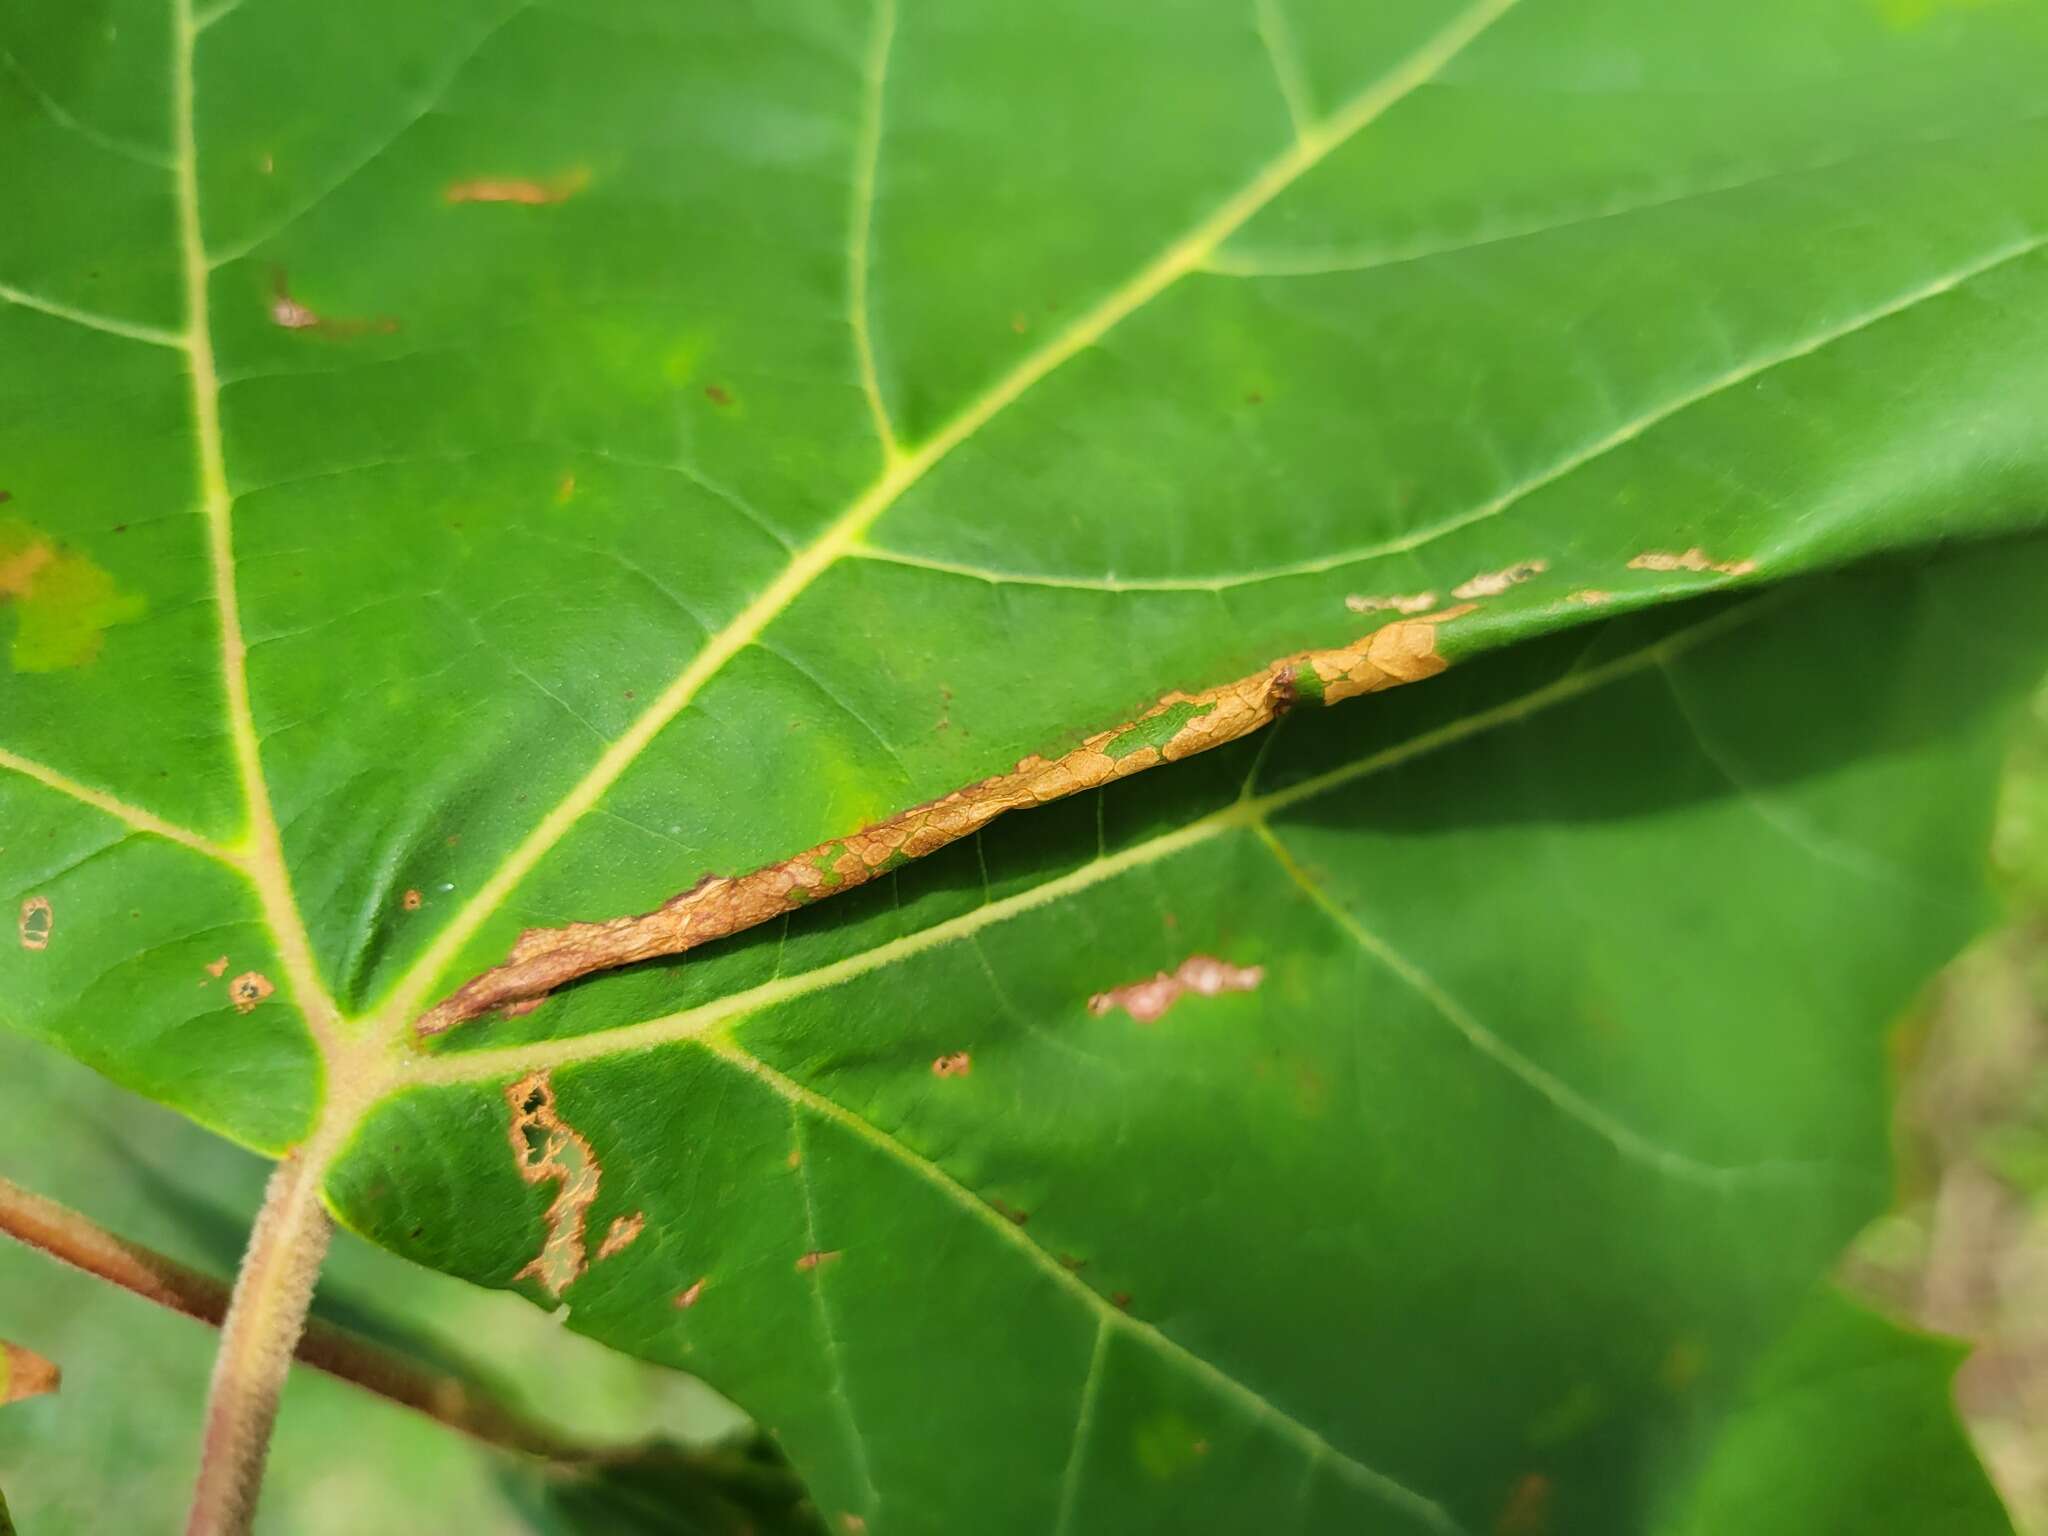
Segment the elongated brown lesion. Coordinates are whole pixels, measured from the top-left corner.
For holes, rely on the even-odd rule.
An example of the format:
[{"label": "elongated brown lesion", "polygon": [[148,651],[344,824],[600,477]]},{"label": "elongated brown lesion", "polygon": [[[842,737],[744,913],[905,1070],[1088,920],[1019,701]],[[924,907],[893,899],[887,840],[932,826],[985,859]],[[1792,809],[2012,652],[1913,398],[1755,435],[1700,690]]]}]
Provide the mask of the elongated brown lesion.
[{"label": "elongated brown lesion", "polygon": [[1382,626],[1348,645],[1284,656],[1246,677],[1196,693],[1169,693],[1136,719],[1093,735],[1058,758],[1027,757],[1006,773],[985,779],[767,867],[735,877],[709,875],[649,913],[526,931],[504,961],[473,979],[415,1021],[416,1033],[428,1037],[488,1013],[530,1005],[556,987],[595,972],[691,950],[856,887],[977,831],[1007,811],[1038,806],[1236,741],[1264,727],[1296,702],[1329,704],[1433,676],[1447,666],[1437,649],[1436,626],[1472,610],[1469,605]]}]

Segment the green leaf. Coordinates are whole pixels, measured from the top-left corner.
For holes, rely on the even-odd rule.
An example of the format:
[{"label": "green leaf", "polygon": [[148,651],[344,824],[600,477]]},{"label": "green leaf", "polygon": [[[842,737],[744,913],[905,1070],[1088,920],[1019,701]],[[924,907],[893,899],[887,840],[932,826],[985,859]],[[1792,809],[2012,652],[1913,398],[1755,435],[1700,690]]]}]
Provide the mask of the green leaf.
[{"label": "green leaf", "polygon": [[[1881,1027],[1977,920],[1987,787],[2004,709],[2039,669],[2032,541],[1945,573],[1801,577],[2042,525],[2048,368],[2048,127],[2033,112],[2048,10],[1899,0],[1742,0],[1688,14],[1580,0],[921,7],[815,0],[762,15],[662,2],[102,0],[7,21],[0,111],[25,170],[1,235],[0,880],[24,942],[0,948],[0,1018],[253,1148],[310,1144],[342,1218],[405,1254],[570,1308],[571,1326],[714,1379],[772,1425],[827,1511],[882,1529],[1127,1529],[1165,1516],[1484,1527],[1538,1474],[1571,1531],[1634,1530],[1711,1450],[1728,1403],[1882,1189]],[[1020,818],[849,892],[838,861],[863,828],[1078,744],[1125,772],[1177,754],[1235,685],[1252,721],[1326,691],[1313,660],[1385,625],[1447,675]],[[651,911],[695,883],[798,859],[827,899],[690,958],[588,976],[421,1053],[412,1027],[533,930]],[[1673,1356],[1704,1361],[1685,1394],[1658,1385]]]},{"label": "green leaf", "polygon": [[1948,1397],[1963,1351],[1951,1343],[1893,1328],[1831,1293],[1818,1297],[1763,1359],[1733,1412],[1719,1448],[1702,1470],[1681,1514],[1665,1528],[1671,1536],[1700,1536],[1737,1529],[1773,1536],[1828,1530],[1877,1530],[2005,1533],[2012,1529],[1994,1491],[1964,1448]]}]

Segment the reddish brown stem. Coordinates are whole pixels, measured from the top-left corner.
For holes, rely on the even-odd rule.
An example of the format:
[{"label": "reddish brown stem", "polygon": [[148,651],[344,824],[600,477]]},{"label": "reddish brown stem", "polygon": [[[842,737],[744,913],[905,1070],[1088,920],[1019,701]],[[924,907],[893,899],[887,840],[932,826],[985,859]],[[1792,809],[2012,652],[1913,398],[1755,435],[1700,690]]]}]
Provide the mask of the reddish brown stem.
[{"label": "reddish brown stem", "polygon": [[[558,1461],[586,1461],[603,1453],[530,1421],[461,1378],[429,1367],[361,1336],[314,1318],[309,1321],[295,1351],[296,1360],[420,1413],[487,1445]],[[225,1283],[144,1246],[116,1236],[76,1212],[0,1178],[0,1231],[70,1266],[121,1287],[159,1305],[217,1327],[227,1314],[231,1292]]]}]

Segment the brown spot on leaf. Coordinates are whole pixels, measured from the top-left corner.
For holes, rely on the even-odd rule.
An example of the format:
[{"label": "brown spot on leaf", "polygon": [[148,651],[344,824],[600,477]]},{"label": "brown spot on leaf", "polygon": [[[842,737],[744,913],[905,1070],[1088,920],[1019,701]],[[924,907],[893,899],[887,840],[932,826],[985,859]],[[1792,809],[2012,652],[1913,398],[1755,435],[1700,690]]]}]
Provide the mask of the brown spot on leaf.
[{"label": "brown spot on leaf", "polygon": [[1345,600],[1346,607],[1353,612],[1362,613],[1390,611],[1408,615],[1416,615],[1426,612],[1437,604],[1438,598],[1434,590],[1405,595],[1348,595]]},{"label": "brown spot on leaf", "polygon": [[573,196],[589,183],[588,169],[579,169],[545,180],[525,178],[480,178],[453,183],[445,189],[445,200],[451,204],[474,203],[506,203],[529,206],[538,206],[559,203]]},{"label": "brown spot on leaf", "polygon": [[274,992],[274,985],[267,977],[257,971],[249,971],[235,977],[228,984],[229,996],[238,1012],[244,1014],[251,1012]]},{"label": "brown spot on leaf", "polygon": [[701,1297],[707,1283],[706,1277],[700,1277],[684,1290],[675,1296],[673,1304],[677,1309],[688,1309],[694,1306]]},{"label": "brown spot on leaf", "polygon": [[992,1208],[1015,1225],[1022,1226],[1029,1222],[1029,1213],[998,1198],[991,1197],[988,1202]]},{"label": "brown spot on leaf", "polygon": [[1673,1341],[1659,1367],[1658,1378],[1665,1389],[1675,1395],[1686,1391],[1698,1381],[1706,1362],[1706,1350],[1697,1338],[1681,1337]]},{"label": "brown spot on leaf", "polygon": [[801,1165],[801,1153],[800,1148],[792,1147],[785,1160],[787,1168],[795,1170]]},{"label": "brown spot on leaf", "polygon": [[605,1237],[600,1244],[596,1256],[598,1260],[610,1258],[630,1245],[641,1235],[645,1226],[644,1212],[637,1211],[627,1215],[616,1217],[610,1224]]},{"label": "brown spot on leaf", "polygon": [[406,889],[401,899],[401,907],[406,911],[417,911],[422,907],[423,903],[422,893],[417,889]]},{"label": "brown spot on leaf", "polygon": [[514,1276],[514,1280],[533,1278],[552,1296],[558,1296],[586,1270],[585,1227],[588,1210],[597,1196],[602,1170],[588,1142],[559,1118],[547,1070],[541,1069],[507,1086],[503,1093],[511,1110],[508,1137],[520,1177],[531,1186],[554,1182],[559,1188],[544,1217],[546,1233],[540,1252]]},{"label": "brown spot on leaf", "polygon": [[530,1015],[544,1005],[550,994],[544,993],[506,1005],[500,1012],[504,1018],[513,1019]]},{"label": "brown spot on leaf", "polygon": [[1590,606],[1599,606],[1611,601],[1613,594],[1605,590],[1593,589],[1581,589],[1568,594],[1567,601],[1572,603]]},{"label": "brown spot on leaf", "polygon": [[21,947],[26,950],[41,951],[48,947],[54,927],[54,914],[52,904],[46,896],[35,895],[24,899],[20,905],[18,917],[18,934]]},{"label": "brown spot on leaf", "polygon": [[1157,972],[1151,977],[1090,996],[1087,1007],[1098,1018],[1120,1007],[1138,1024],[1150,1024],[1165,1014],[1180,998],[1190,992],[1211,997],[1227,991],[1252,991],[1265,979],[1263,966],[1238,967],[1212,956],[1197,954],[1189,956],[1172,972]]},{"label": "brown spot on leaf", "polygon": [[841,1252],[836,1250],[828,1251],[813,1250],[804,1254],[797,1259],[794,1267],[801,1272],[812,1271],[841,1257]]},{"label": "brown spot on leaf", "polygon": [[727,406],[731,404],[733,398],[727,390],[717,384],[707,385],[704,391],[706,397],[718,406]]},{"label": "brown spot on leaf", "polygon": [[1549,1517],[1553,1486],[1550,1479],[1542,1473],[1531,1472],[1520,1478],[1510,1490],[1494,1522],[1494,1536],[1543,1536],[1550,1530]]},{"label": "brown spot on leaf", "polygon": [[1481,573],[1453,588],[1453,596],[1462,599],[1469,599],[1496,596],[1548,569],[1548,561],[1537,557],[1498,571]]},{"label": "brown spot on leaf", "polygon": [[868,1528],[866,1520],[859,1515],[851,1512],[841,1512],[840,1523],[847,1536],[863,1536]]},{"label": "brown spot on leaf", "polygon": [[1111,1293],[1110,1299],[1115,1306],[1121,1310],[1128,1311],[1132,1298],[1130,1293],[1125,1291],[1116,1291]]},{"label": "brown spot on leaf", "polygon": [[576,477],[572,474],[564,474],[558,484],[555,497],[557,504],[566,504],[571,501],[575,494],[576,488]]},{"label": "brown spot on leaf", "polygon": [[414,1022],[417,1035],[428,1036],[598,971],[694,949],[859,885],[969,835],[1011,810],[1035,807],[1236,741],[1270,724],[1298,697],[1327,705],[1434,676],[1448,666],[1436,647],[1439,627],[1473,610],[1465,605],[1382,625],[1348,645],[1284,656],[1246,677],[1195,693],[1170,692],[1134,720],[1091,735],[1057,758],[1026,757],[1015,767],[772,865],[738,876],[708,875],[652,912],[524,932],[501,964],[477,976]]},{"label": "brown spot on leaf", "polygon": [[969,1075],[972,1068],[971,1055],[965,1051],[941,1056],[934,1060],[931,1067],[933,1074],[943,1078]]},{"label": "brown spot on leaf", "polygon": [[229,957],[223,954],[204,967],[209,975],[217,979],[224,975],[230,963]]},{"label": "brown spot on leaf", "polygon": [[34,1351],[10,1342],[0,1341],[0,1403],[9,1403],[56,1392],[61,1384],[61,1371],[54,1363]]},{"label": "brown spot on leaf", "polygon": [[1757,567],[1754,560],[1713,561],[1699,546],[1680,552],[1645,551],[1628,560],[1628,568],[1657,572],[1683,571],[1697,573],[1709,572],[1731,576],[1751,574]]}]

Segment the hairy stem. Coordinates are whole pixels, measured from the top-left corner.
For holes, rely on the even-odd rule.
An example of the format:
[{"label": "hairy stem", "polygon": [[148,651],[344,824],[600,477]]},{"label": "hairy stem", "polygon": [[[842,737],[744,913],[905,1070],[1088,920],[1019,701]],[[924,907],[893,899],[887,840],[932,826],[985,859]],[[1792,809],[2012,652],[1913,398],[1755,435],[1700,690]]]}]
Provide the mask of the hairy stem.
[{"label": "hairy stem", "polygon": [[[484,1444],[562,1463],[597,1459],[606,1452],[531,1421],[464,1377],[429,1367],[399,1351],[312,1317],[298,1342],[296,1360],[419,1413]],[[81,1214],[0,1178],[0,1231],[57,1260],[201,1322],[218,1327],[227,1315],[231,1293],[226,1283],[153,1250],[110,1233]]]},{"label": "hairy stem", "polygon": [[320,1163],[302,1147],[279,1163],[270,1180],[227,1309],[210,1387],[199,1471],[186,1528],[187,1536],[244,1536],[250,1529],[284,1379],[304,1329],[332,1227],[319,1201]]}]

